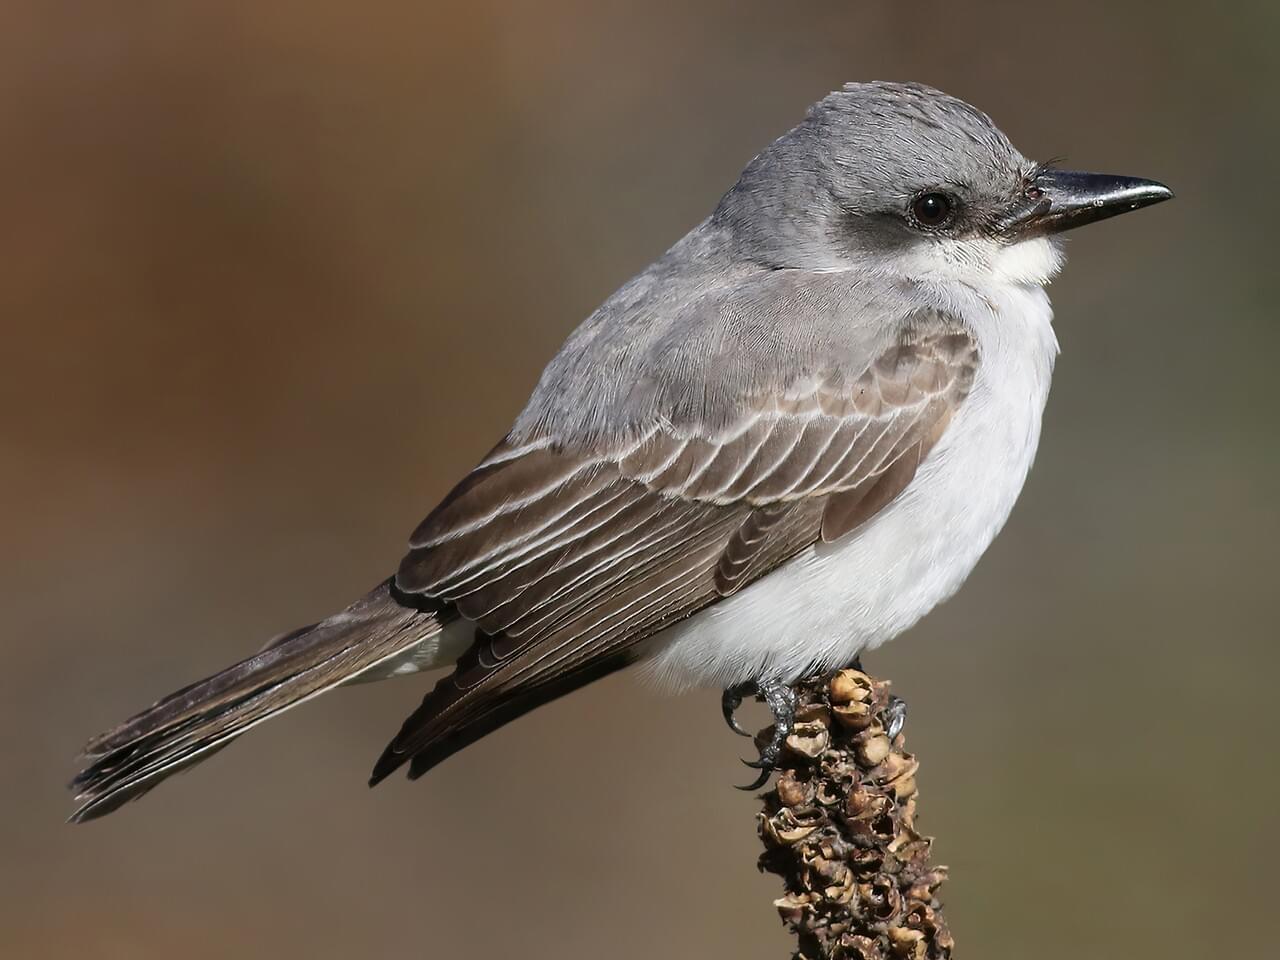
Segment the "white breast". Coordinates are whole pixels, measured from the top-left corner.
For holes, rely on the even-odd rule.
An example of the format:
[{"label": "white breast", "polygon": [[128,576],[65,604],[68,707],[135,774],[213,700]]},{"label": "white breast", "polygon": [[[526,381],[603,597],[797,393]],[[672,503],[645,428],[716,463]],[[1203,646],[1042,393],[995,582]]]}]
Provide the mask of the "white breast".
[{"label": "white breast", "polygon": [[1051,307],[1042,289],[1028,277],[1004,275],[981,291],[948,289],[945,298],[971,322],[979,343],[980,363],[971,394],[906,491],[866,525],[838,543],[817,544],[754,584],[661,633],[650,648],[649,670],[668,686],[725,685],[749,678],[794,679],[810,671],[837,666],[899,634],[957,590],[1005,522],[1022,487],[1035,453],[1057,345],[1051,328]]}]

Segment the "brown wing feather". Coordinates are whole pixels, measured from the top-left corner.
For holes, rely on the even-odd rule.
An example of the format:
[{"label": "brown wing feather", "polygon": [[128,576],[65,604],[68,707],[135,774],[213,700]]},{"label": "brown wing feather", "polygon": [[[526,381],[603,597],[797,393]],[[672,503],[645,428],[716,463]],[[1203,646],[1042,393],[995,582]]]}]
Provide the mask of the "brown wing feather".
[{"label": "brown wing feather", "polygon": [[789,394],[743,398],[739,428],[712,433],[697,424],[660,424],[646,436],[612,446],[577,449],[543,441],[525,446],[505,442],[419,527],[397,577],[397,588],[454,608],[480,627],[473,649],[409,717],[374,769],[374,783],[414,756],[413,777],[472,739],[469,727],[487,730],[599,673],[601,664],[623,663],[634,644],[762,576],[817,539],[834,540],[866,522],[905,489],[969,391],[977,361],[976,345],[960,326],[931,317],[854,377],[832,370]]}]

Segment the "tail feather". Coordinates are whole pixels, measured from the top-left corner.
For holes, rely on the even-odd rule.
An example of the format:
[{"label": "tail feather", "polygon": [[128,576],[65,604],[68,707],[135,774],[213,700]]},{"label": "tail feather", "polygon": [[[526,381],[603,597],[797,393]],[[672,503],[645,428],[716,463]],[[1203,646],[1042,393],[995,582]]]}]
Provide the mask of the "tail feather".
[{"label": "tail feather", "polygon": [[210,755],[253,726],[351,679],[408,650],[441,629],[436,615],[397,603],[389,580],[338,615],[280,637],[261,652],[213,676],[179,690],[114,729],[90,741],[85,750],[86,766],[71,783],[79,806],[70,819],[81,822],[99,817],[148,791],[161,780]]}]

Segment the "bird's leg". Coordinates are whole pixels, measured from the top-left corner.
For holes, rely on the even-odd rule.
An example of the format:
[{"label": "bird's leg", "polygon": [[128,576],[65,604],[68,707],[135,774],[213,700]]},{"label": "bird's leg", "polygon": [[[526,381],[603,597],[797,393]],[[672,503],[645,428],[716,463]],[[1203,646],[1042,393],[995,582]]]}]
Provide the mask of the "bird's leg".
[{"label": "bird's leg", "polygon": [[754,782],[739,788],[750,792],[762,787],[778,764],[786,740],[793,728],[796,705],[796,694],[790,685],[774,680],[756,684],[756,693],[768,706],[774,718],[773,733],[770,742],[761,749],[759,758],[754,761],[742,761],[749,767],[760,770],[760,774]]},{"label": "bird's leg", "polygon": [[755,681],[749,680],[725,688],[722,695],[722,711],[727,725],[736,733],[745,737],[752,737],[751,733],[744,729],[736,720],[736,712],[745,698],[757,695],[759,691],[759,686]]}]

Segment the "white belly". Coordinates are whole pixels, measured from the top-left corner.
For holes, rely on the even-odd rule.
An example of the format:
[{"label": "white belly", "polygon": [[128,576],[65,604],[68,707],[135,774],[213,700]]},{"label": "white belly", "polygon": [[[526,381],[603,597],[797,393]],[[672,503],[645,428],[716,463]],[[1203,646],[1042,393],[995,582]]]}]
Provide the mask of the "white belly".
[{"label": "white belly", "polygon": [[863,527],[836,543],[816,544],[760,580],[657,636],[650,647],[649,669],[665,686],[725,685],[750,678],[793,680],[811,671],[839,666],[902,632],[957,590],[1007,519],[1034,458],[1057,345],[1051,327],[1051,309],[1041,288],[1017,285],[986,293],[983,323],[974,323],[981,359],[972,392],[905,492]]}]

